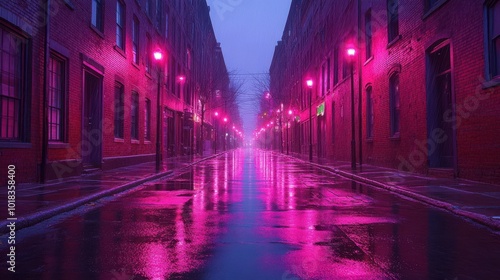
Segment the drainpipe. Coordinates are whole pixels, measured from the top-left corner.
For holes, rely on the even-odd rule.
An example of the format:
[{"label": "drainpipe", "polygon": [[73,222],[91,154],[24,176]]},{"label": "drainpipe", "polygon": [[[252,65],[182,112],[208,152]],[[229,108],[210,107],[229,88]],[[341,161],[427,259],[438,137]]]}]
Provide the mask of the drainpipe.
[{"label": "drainpipe", "polygon": [[40,172],[40,182],[45,184],[46,178],[46,171],[48,152],[48,120],[47,103],[49,87],[48,78],[48,72],[50,53],[49,55],[50,47],[49,43],[50,33],[50,0],[47,0],[45,8],[45,27],[44,50],[44,71],[43,76],[44,80],[43,85],[43,93],[42,110],[43,114],[42,119],[42,144]]}]

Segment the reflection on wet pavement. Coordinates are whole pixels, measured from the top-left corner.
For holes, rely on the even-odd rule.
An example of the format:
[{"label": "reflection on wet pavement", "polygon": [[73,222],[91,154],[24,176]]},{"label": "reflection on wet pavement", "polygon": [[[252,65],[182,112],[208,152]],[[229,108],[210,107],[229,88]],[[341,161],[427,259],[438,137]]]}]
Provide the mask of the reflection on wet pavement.
[{"label": "reflection on wet pavement", "polygon": [[[58,217],[38,226],[19,231],[19,242],[16,247],[17,279],[495,279],[500,273],[500,240],[499,236],[447,213],[378,189],[359,184],[287,158],[256,150],[239,150],[199,164],[174,179],[148,183],[144,188],[74,215]],[[86,187],[98,187],[97,180]],[[1,253],[5,257],[6,249],[3,243]]]}]

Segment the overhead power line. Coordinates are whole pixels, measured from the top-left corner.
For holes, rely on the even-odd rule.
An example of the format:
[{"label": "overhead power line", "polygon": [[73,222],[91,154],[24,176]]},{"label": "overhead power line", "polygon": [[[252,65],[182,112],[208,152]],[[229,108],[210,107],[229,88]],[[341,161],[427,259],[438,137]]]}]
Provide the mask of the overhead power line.
[{"label": "overhead power line", "polygon": [[270,73],[261,72],[263,73],[252,73],[236,74],[227,74],[230,76],[247,76],[262,75],[267,75]]}]

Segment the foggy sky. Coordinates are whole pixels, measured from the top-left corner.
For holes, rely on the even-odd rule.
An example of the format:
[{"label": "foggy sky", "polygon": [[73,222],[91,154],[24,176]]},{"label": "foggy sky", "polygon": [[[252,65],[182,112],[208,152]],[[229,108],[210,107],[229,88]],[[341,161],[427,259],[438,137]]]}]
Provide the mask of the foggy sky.
[{"label": "foggy sky", "polygon": [[268,73],[270,65],[276,44],[281,38],[290,6],[291,0],[207,0],[210,7],[210,14],[217,40],[221,43],[222,50],[228,70],[237,74],[230,77],[230,78],[244,83],[243,89],[244,93],[239,103],[240,111],[244,124],[245,137],[249,141],[255,128],[255,121],[258,105],[254,102],[256,93],[252,89],[253,77],[259,77],[261,73]]}]

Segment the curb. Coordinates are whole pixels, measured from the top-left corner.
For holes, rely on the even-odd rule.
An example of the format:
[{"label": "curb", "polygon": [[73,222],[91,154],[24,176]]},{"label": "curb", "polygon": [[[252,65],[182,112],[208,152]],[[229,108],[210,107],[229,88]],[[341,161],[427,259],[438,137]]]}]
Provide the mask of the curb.
[{"label": "curb", "polygon": [[16,230],[26,228],[34,225],[62,213],[70,211],[90,202],[96,201],[102,198],[126,191],[150,181],[169,176],[174,175],[174,171],[178,171],[195,165],[203,161],[217,157],[225,153],[223,152],[200,159],[180,168],[166,171],[156,174],[112,188],[95,193],[55,207],[37,212],[21,217],[16,220],[10,221],[9,220],[0,222],[0,236],[7,233],[11,230],[6,226],[11,222],[15,222],[15,226]]},{"label": "curb", "polygon": [[361,176],[357,175],[335,168],[304,160],[290,155],[289,157],[314,166],[320,169],[334,173],[342,177],[379,188],[387,190],[405,197],[411,198],[418,201],[452,213],[454,214],[471,220],[489,228],[494,231],[500,231],[500,221],[495,220],[484,215],[479,214],[463,210],[452,204],[435,199],[400,188],[396,186],[392,186],[373,180],[368,179]]}]

